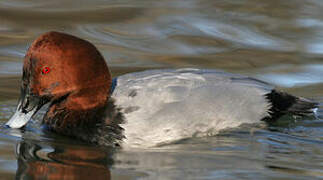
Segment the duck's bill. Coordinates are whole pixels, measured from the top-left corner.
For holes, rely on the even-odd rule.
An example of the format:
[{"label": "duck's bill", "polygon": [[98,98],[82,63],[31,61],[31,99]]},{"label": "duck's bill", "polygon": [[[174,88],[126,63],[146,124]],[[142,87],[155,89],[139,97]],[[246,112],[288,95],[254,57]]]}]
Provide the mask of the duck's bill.
[{"label": "duck's bill", "polygon": [[16,112],[14,114],[6,124],[8,127],[13,128],[20,128],[24,126],[31,118],[36,112],[37,109],[35,108],[32,110],[28,112],[23,112],[21,107],[20,109],[18,104],[18,106]]},{"label": "duck's bill", "polygon": [[27,124],[27,123],[38,110],[43,106],[45,102],[39,97],[30,95],[28,89],[26,90],[21,89],[21,96],[19,102],[17,106],[16,111],[14,114],[6,124],[8,127],[15,128],[20,128]]}]

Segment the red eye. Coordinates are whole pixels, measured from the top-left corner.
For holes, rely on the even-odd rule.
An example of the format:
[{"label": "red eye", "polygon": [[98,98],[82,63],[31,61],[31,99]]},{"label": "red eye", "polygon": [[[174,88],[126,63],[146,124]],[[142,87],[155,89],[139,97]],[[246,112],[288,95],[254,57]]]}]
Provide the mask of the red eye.
[{"label": "red eye", "polygon": [[49,67],[45,67],[44,69],[43,67],[42,74],[46,74],[50,72],[50,68]]}]

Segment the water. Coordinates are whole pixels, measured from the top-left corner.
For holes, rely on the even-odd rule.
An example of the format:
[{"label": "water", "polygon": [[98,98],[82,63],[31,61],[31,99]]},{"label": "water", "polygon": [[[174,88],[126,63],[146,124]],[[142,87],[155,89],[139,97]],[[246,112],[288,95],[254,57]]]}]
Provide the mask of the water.
[{"label": "water", "polygon": [[[0,2],[0,118],[1,124],[7,121],[14,110],[19,93],[22,59],[27,48],[34,38],[44,32],[52,30],[67,32],[81,37],[94,43],[105,57],[114,76],[144,69],[191,67],[220,69],[252,76],[273,83],[283,90],[296,95],[312,98],[319,102],[323,102],[323,11],[323,2],[319,0],[292,0],[278,1],[253,0],[233,1],[188,0],[176,1],[171,0],[151,1],[138,0],[102,1],[55,1],[51,2],[34,0],[27,2],[19,0],[6,0]],[[44,133],[38,129],[37,122],[30,124],[26,131],[0,129],[0,179],[39,179],[43,178],[54,179],[94,179],[192,179],[323,179],[323,124],[321,107],[318,111],[319,118],[310,117],[294,119],[290,117],[283,119],[272,125],[261,123],[253,125],[244,125],[235,129],[228,129],[213,137],[195,138],[186,139],[170,145],[148,149],[136,149],[128,150],[103,148],[92,146],[50,133]]]}]

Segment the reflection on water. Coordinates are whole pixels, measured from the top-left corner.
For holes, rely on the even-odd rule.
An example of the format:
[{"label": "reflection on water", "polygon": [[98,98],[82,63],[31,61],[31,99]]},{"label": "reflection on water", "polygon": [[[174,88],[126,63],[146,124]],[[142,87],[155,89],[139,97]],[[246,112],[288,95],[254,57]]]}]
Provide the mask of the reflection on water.
[{"label": "reflection on water", "polygon": [[57,145],[53,144],[49,145],[44,143],[25,140],[23,140],[16,145],[16,151],[18,167],[16,174],[16,179],[58,179],[93,179],[91,178],[109,180],[111,175],[110,174],[109,166],[113,165],[113,159],[111,158],[113,154],[113,150],[107,148],[103,149],[87,147],[81,147],[65,146],[61,144]]},{"label": "reflection on water", "polygon": [[[277,66],[269,68],[270,73],[267,74],[268,70],[263,70],[261,75],[258,75],[258,78],[260,78],[272,83],[285,87],[306,86],[313,84],[318,84],[323,83],[323,65],[321,64],[315,64],[311,65],[302,65],[301,67],[297,66]],[[283,72],[285,72],[290,72],[287,74]]]},{"label": "reflection on water", "polygon": [[[27,48],[34,38],[43,32],[53,30],[67,32],[86,39],[94,43],[105,57],[114,76],[134,71],[155,68],[175,68],[182,67],[215,68],[250,75],[272,83],[287,91],[296,95],[309,97],[323,103],[322,61],[323,51],[323,0],[271,0],[214,1],[206,0],[166,0],[156,1],[136,0],[104,1],[100,0],[86,1],[41,1],[5,0],[0,2],[0,123],[5,123],[14,111],[19,93],[22,59]],[[138,149],[117,151],[96,147],[92,147],[44,132],[39,127],[40,113],[25,131],[16,131],[0,128],[0,179],[64,179],[90,179],[102,177],[102,179],[255,179],[318,179],[323,177],[322,167],[323,124],[322,119],[323,113],[322,107],[316,111],[319,119],[310,118],[282,120],[277,124],[268,126],[263,124],[243,126],[237,129],[228,130],[215,137],[187,139],[171,145],[152,149]]]},{"label": "reflection on water", "polygon": [[310,139],[315,133],[322,134],[322,130],[316,127],[323,125],[322,121],[311,122],[305,121],[295,124],[287,119],[288,125],[298,127],[286,133],[286,128],[280,125],[270,127],[270,131],[262,125],[246,126],[241,128],[224,131],[216,137],[198,138],[187,139],[173,144],[158,148],[146,149],[119,150],[107,148],[94,147],[73,143],[69,144],[53,137],[47,141],[36,140],[29,136],[17,141],[15,148],[17,166],[15,175],[17,179],[93,179],[93,177],[100,179],[131,179],[135,178],[150,179],[177,179],[181,177],[188,179],[197,179],[203,177],[203,179],[260,179],[264,178],[309,179],[322,176],[321,166],[316,165],[322,161],[320,150],[322,146],[322,140]]}]

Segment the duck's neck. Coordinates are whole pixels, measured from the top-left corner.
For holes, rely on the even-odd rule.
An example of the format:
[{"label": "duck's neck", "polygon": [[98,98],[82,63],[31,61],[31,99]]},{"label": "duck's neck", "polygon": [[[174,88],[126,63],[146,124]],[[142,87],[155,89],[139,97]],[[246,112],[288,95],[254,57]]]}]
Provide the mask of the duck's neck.
[{"label": "duck's neck", "polygon": [[[64,101],[54,104],[52,104],[44,117],[43,122],[51,130],[60,134],[74,137],[81,140],[97,144],[106,145],[113,144],[123,139],[122,129],[119,124],[123,123],[123,116],[119,110],[114,104],[114,100],[106,95],[104,96],[97,93],[85,93],[81,91],[79,92],[68,96]],[[93,90],[92,92],[98,92]]]}]

